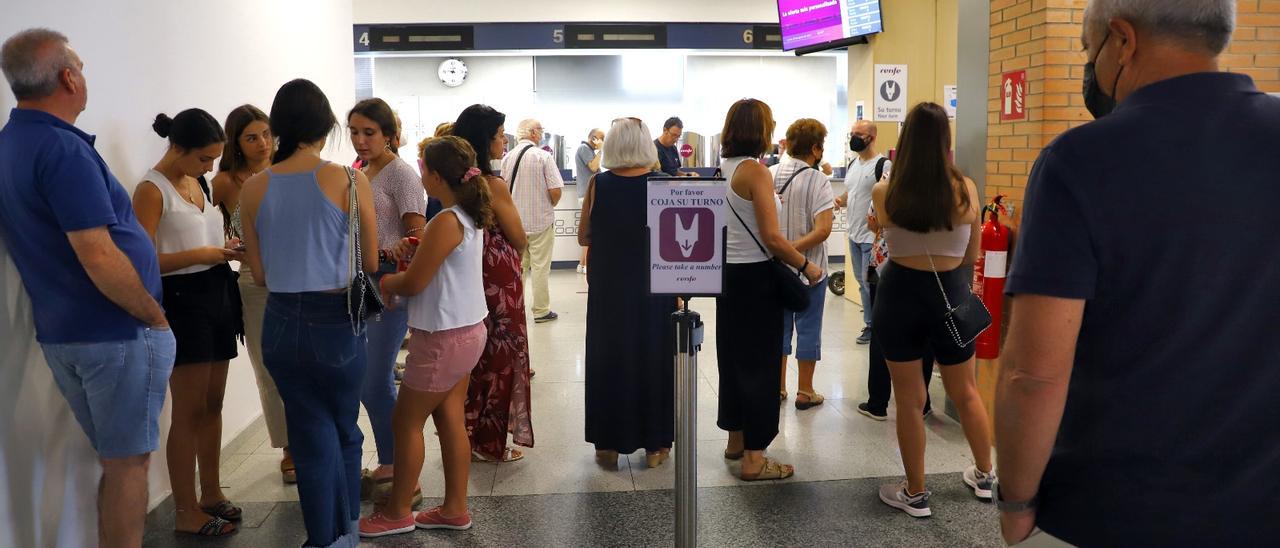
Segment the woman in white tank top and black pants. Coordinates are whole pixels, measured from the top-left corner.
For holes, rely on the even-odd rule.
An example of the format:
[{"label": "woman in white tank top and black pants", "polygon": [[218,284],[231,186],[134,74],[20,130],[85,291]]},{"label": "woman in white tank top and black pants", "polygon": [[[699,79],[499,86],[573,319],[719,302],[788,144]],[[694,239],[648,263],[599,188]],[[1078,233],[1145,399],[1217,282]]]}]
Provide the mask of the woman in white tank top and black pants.
[{"label": "woman in white tank top and black pants", "polygon": [[794,474],[794,467],[766,458],[764,452],[779,432],[778,366],[782,358],[782,328],[783,308],[769,261],[772,255],[801,273],[813,284],[823,276],[821,269],[793,247],[781,231],[778,218],[779,201],[771,172],[756,160],[771,146],[775,125],[770,107],[759,100],[743,99],[731,106],[722,133],[722,174],[729,182],[726,216],[728,220],[726,262],[723,295],[717,299],[717,358],[720,375],[718,426],[730,434],[724,457],[731,460],[742,459],[740,478],[747,481],[784,479]]},{"label": "woman in white tank top and black pants", "polygon": [[[226,137],[219,123],[203,109],[189,109],[172,118],[158,114],[152,129],[170,142],[167,152],[136,188],[133,200],[138,219],[156,243],[163,284],[163,305],[177,342],[176,364],[169,381],[173,397],[172,425],[166,445],[167,464],[176,507],[175,530],[200,536],[219,536],[233,532],[243,512],[227,500],[222,491],[218,468],[221,439],[221,410],[230,360],[237,356],[237,337],[244,333],[236,275],[227,262],[241,259],[242,254],[234,249],[239,242],[226,240],[222,214],[212,203],[204,176],[222,153]],[[200,497],[196,492],[196,461],[202,464],[199,468]]]},{"label": "woman in white tank top and black pants", "polygon": [[892,253],[880,280],[872,314],[875,341],[881,347],[891,375],[897,410],[897,433],[907,480],[882,486],[879,493],[881,501],[914,517],[930,517],[929,493],[925,488],[925,431],[922,414],[926,399],[926,387],[921,374],[922,359],[932,347],[949,397],[954,402],[977,465],[966,469],[962,479],[980,499],[991,501],[994,478],[988,417],[975,385],[973,342],[960,346],[944,322],[948,300],[954,305],[967,301],[971,286],[968,266],[974,263],[978,252],[980,203],[975,184],[960,173],[946,156],[951,142],[949,120],[942,106],[926,102],[914,108],[907,117],[899,143],[898,155],[890,179],[873,187],[873,202]]}]

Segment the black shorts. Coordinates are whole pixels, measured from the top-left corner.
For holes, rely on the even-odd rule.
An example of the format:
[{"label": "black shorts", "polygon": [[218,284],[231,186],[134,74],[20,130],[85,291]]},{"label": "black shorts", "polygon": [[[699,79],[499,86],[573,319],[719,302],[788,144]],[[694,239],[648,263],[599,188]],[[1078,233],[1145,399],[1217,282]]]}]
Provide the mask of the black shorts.
[{"label": "black shorts", "polygon": [[[974,343],[959,347],[944,322],[947,309],[933,272],[912,269],[890,261],[885,267],[877,286],[872,315],[873,335],[879,342],[886,360],[896,362],[905,362],[923,359],[932,348],[938,364],[945,366],[962,364],[975,355]],[[966,267],[938,274],[952,303],[963,303],[972,289]]]},{"label": "black shorts", "polygon": [[175,365],[225,361],[235,358],[238,354],[237,339],[244,332],[239,291],[235,274],[228,265],[223,264],[199,273],[164,276],[162,280],[164,294],[162,304],[177,342]]}]

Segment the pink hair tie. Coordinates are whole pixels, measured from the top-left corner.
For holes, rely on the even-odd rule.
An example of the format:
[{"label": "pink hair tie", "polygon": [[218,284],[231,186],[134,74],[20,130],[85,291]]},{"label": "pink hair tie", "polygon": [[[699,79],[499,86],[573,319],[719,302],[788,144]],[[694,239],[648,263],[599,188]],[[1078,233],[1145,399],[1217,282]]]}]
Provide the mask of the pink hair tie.
[{"label": "pink hair tie", "polygon": [[481,170],[476,167],[470,167],[467,171],[462,178],[462,182],[467,182],[476,176],[481,174]]}]

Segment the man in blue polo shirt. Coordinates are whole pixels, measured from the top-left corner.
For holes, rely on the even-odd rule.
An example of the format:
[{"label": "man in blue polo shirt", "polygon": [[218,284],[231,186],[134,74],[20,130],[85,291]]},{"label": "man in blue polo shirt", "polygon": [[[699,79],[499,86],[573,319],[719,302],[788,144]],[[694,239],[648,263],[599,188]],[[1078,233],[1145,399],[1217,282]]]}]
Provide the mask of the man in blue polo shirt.
[{"label": "man in blue polo shirt", "polygon": [[160,305],[161,287],[156,249],[134,216],[129,196],[94,148],[94,138],[73,126],[88,101],[82,62],[62,34],[44,29],[29,29],[9,38],[0,50],[0,66],[18,102],[0,136],[0,231],[32,301],[36,334],[54,378],[100,458],[104,470],[98,497],[100,546],[140,546],[147,502],[147,455],[158,448],[158,420],[174,358],[176,344]]},{"label": "man in blue polo shirt", "polygon": [[1043,151],[1031,175],[1008,291],[1015,297],[995,411],[999,478],[996,491],[1006,541],[1034,546],[1069,544],[1088,546],[1273,546],[1280,537],[1280,399],[1280,231],[1276,212],[1280,197],[1280,100],[1260,92],[1248,76],[1219,72],[1218,58],[1233,36],[1236,0],[1092,0],[1086,9],[1083,38],[1089,64],[1085,67],[1085,104],[1098,120],[1065,133]]}]

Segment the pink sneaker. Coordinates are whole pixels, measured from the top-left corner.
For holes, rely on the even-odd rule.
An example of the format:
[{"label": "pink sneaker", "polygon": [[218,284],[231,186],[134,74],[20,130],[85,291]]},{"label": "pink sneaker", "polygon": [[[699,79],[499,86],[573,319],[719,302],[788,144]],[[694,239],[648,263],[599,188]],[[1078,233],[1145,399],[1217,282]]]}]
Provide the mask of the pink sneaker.
[{"label": "pink sneaker", "polygon": [[452,518],[444,517],[441,513],[441,507],[435,507],[418,513],[415,519],[417,528],[426,529],[466,530],[472,528],[472,522],[468,513],[458,517]]},{"label": "pink sneaker", "polygon": [[359,520],[359,533],[362,538],[375,538],[412,532],[415,528],[415,521],[412,513],[403,518],[394,520],[376,511],[368,517]]}]

